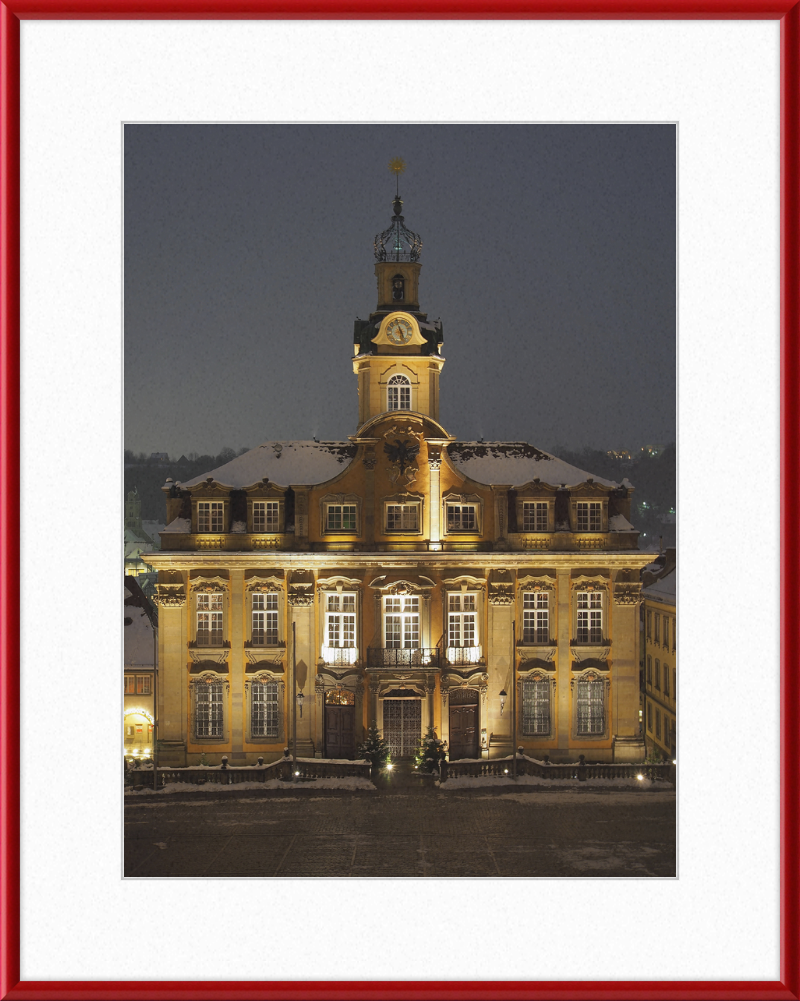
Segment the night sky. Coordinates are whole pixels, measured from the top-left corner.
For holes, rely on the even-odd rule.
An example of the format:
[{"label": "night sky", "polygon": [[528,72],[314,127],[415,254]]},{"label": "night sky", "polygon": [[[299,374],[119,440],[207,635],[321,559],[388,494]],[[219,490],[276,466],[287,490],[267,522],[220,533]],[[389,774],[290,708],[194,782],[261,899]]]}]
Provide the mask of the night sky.
[{"label": "night sky", "polygon": [[372,238],[389,225],[396,184],[387,162],[398,155],[408,164],[399,181],[406,225],[422,236],[420,307],[443,322],[445,366],[441,378],[441,423],[460,439],[527,440],[542,448],[632,448],[675,440],[675,335],[676,133],[673,125],[129,125],[125,127],[125,446],[136,452],[215,453],[276,439],[343,439],[357,429],[357,388],[351,365],[353,321],[377,307]]}]

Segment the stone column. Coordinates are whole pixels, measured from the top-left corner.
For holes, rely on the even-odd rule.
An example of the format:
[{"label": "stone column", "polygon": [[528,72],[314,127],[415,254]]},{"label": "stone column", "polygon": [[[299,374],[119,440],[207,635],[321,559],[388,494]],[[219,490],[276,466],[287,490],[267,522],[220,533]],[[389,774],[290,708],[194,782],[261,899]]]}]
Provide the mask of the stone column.
[{"label": "stone column", "polygon": [[[488,687],[487,734],[491,757],[498,757],[511,753],[511,720],[514,673],[512,659],[512,626],[514,611],[513,586],[509,584],[493,590],[490,586],[489,599],[489,622],[487,664],[489,674]],[[500,714],[500,690],[504,690],[507,694],[504,712]]]},{"label": "stone column", "polygon": [[158,655],[158,698],[157,735],[159,742],[159,765],[164,766],[185,766],[188,729],[188,628],[189,604],[187,600],[187,575],[168,573],[163,576],[169,581],[157,585],[157,602],[159,606]]},{"label": "stone column", "polygon": [[[290,620],[288,627],[288,635],[290,647],[287,668],[287,715],[291,721],[294,712],[293,703],[298,692],[303,691],[304,699],[301,718],[299,705],[296,712],[297,734],[297,755],[303,757],[314,756],[314,746],[312,738],[314,709],[313,705],[316,653],[313,595],[305,591],[289,592]],[[296,685],[293,692],[291,683],[292,667],[291,655],[294,653],[296,669]],[[291,651],[292,622],[295,624],[295,649]]]},{"label": "stone column", "polygon": [[228,633],[231,643],[229,666],[231,687],[230,718],[231,740],[231,764],[243,763],[246,758],[244,746],[244,645],[244,570],[230,569],[229,574],[230,589],[228,599]]},{"label": "stone column", "polygon": [[441,549],[441,502],[440,479],[441,457],[437,455],[429,455],[428,462],[430,474],[430,492],[429,497],[430,511],[429,520],[430,518],[429,540],[432,549]]},{"label": "stone column", "polygon": [[627,581],[620,582],[618,578],[609,594],[611,653],[612,664],[611,677],[611,732],[614,739],[614,761],[640,761],[644,755],[643,737],[639,733],[639,657],[638,652],[640,583]]},{"label": "stone column", "polygon": [[571,651],[570,642],[572,634],[571,587],[569,571],[558,571],[555,596],[557,628],[557,648],[556,699],[557,743],[561,758],[567,758],[570,744],[571,728],[570,702],[571,694]]}]

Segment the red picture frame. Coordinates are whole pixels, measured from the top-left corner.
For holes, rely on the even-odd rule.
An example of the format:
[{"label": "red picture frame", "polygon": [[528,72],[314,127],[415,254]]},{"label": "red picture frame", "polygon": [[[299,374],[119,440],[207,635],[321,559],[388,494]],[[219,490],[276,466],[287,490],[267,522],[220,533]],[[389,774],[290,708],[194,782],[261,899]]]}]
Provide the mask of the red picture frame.
[{"label": "red picture frame", "polygon": [[[174,0],[12,0],[0,4],[0,56],[2,60],[0,87],[0,380],[0,728],[0,866],[0,999],[227,999],[406,999],[452,1001],[547,999],[611,1001],[618,999],[800,999],[798,850],[798,747],[800,687],[796,674],[800,656],[800,523],[797,510],[800,421],[800,48],[800,4],[786,0],[532,0],[380,0]],[[21,19],[372,19],[659,19],[781,20],[781,383],[781,718],[780,981],[729,981],[375,982],[100,982],[20,982],[19,657],[20,308],[20,73],[20,23]]]}]

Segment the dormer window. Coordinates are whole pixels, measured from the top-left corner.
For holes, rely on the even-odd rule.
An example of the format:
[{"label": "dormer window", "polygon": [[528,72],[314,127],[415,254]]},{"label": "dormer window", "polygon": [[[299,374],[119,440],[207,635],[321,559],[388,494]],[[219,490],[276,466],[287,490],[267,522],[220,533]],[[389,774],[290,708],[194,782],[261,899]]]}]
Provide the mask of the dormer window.
[{"label": "dormer window", "polygon": [[357,506],[354,504],[327,504],[326,531],[331,532],[355,532],[357,525]]},{"label": "dormer window", "polygon": [[410,381],[406,376],[400,375],[394,375],[389,379],[387,393],[387,410],[411,410],[411,385]]},{"label": "dormer window", "polygon": [[478,531],[477,514],[477,508],[475,504],[447,504],[446,508],[447,526],[447,531],[474,532]]},{"label": "dormer window", "polygon": [[253,512],[253,533],[277,533],[279,530],[279,501],[255,501],[252,508]]},{"label": "dormer window", "polygon": [[546,532],[548,529],[548,506],[547,502],[540,502],[523,502],[522,508],[523,518],[523,532]]},{"label": "dormer window", "polygon": [[215,501],[211,502],[199,501],[197,505],[197,511],[198,533],[220,533],[224,531],[224,503]]},{"label": "dormer window", "polygon": [[392,302],[403,302],[405,299],[405,280],[402,275],[396,274],[392,280]]},{"label": "dormer window", "polygon": [[602,502],[578,502],[576,506],[577,520],[577,532],[598,532],[602,531]]}]

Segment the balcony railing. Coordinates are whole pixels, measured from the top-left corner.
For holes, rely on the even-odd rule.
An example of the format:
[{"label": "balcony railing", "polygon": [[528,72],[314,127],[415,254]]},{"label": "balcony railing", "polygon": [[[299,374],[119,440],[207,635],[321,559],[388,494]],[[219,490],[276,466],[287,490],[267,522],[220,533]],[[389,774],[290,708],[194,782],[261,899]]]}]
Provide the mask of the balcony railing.
[{"label": "balcony railing", "polygon": [[449,664],[479,664],[482,660],[482,647],[478,645],[473,646],[453,647],[446,647],[446,659]]},{"label": "balcony railing", "polygon": [[334,647],[323,645],[321,651],[321,656],[324,663],[331,665],[351,665],[356,663],[358,659],[358,649],[355,647]]},{"label": "balcony railing", "polygon": [[368,651],[367,663],[369,667],[375,668],[416,667],[426,667],[438,668],[440,661],[440,652],[438,648],[415,648],[411,649],[395,648],[378,648],[370,647]]}]

